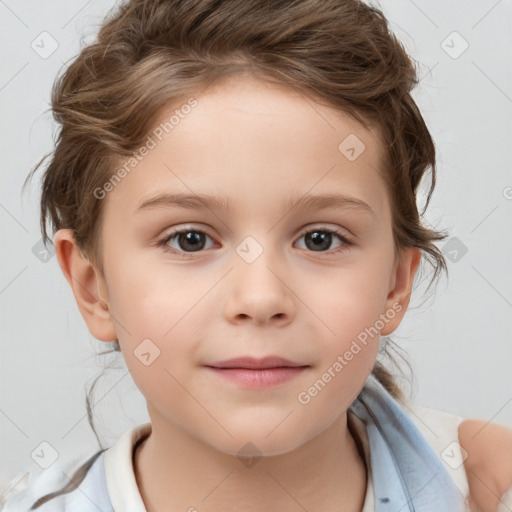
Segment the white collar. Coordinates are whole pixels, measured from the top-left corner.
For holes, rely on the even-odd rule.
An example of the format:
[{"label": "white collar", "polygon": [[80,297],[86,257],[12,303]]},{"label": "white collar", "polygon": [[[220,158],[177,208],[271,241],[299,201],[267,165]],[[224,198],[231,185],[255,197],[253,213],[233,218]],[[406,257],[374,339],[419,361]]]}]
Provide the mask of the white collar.
[{"label": "white collar", "polygon": [[127,431],[109,448],[104,452],[104,462],[106,483],[111,503],[115,512],[147,512],[136,482],[133,464],[133,450],[135,445],[141,438],[146,437],[151,431],[151,423],[147,423],[135,427]]}]

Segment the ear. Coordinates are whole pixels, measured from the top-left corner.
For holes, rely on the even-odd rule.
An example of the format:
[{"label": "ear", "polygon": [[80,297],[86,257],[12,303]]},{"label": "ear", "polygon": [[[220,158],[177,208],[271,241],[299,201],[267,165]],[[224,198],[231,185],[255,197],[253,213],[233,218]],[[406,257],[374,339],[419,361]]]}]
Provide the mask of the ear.
[{"label": "ear", "polygon": [[389,335],[399,326],[409,304],[414,278],[421,259],[422,250],[414,247],[408,247],[401,252],[393,273],[391,277],[390,290],[387,297],[385,305],[385,315],[389,320],[380,332],[381,336]]},{"label": "ear", "polygon": [[100,273],[86,258],[77,244],[72,229],[61,229],[56,232],[54,239],[56,253],[60,267],[72,290],[80,311],[91,334],[100,341],[115,341],[117,337],[115,325],[109,311],[107,289],[104,281]]}]

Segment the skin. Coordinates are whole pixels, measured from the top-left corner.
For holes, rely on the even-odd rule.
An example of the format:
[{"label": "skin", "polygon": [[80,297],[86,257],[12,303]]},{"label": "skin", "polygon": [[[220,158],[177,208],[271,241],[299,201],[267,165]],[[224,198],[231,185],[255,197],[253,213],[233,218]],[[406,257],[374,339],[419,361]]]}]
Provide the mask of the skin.
[{"label": "skin", "polygon": [[[393,245],[390,202],[382,175],[383,146],[378,129],[367,130],[347,115],[316,103],[284,87],[239,78],[222,84],[197,96],[198,104],[103,200],[104,215],[101,228],[103,276],[79,250],[70,230],[59,230],[54,237],[58,259],[92,335],[103,342],[117,339],[132,377],[146,399],[153,432],[135,453],[135,474],[148,512],[182,510],[266,511],[270,510],[357,511],[362,507],[366,486],[366,469],[347,425],[347,409],[361,390],[375,362],[380,336],[392,333],[400,323],[407,308],[421,252],[409,247],[396,259]],[[247,355],[279,355],[309,367],[291,381],[265,390],[246,389],[222,378],[205,368],[206,363]],[[160,192],[206,194],[232,199],[230,211],[187,209],[166,205],[136,211],[141,202]],[[300,404],[297,394],[309,389],[366,328],[374,326],[383,313],[388,320],[378,335],[373,337],[308,404]],[[285,205],[292,193],[299,197],[305,194],[341,194],[365,201],[375,214],[349,208],[291,209]],[[158,244],[173,228],[203,231],[204,250],[193,252],[176,237],[166,247]],[[353,243],[347,246],[334,234],[326,249],[316,250],[303,231],[337,229]],[[351,133],[365,143],[365,150],[352,162],[337,147]],[[263,252],[250,264],[236,252],[247,236],[253,237]],[[134,353],[145,338],[161,352],[150,365],[144,365]],[[241,462],[236,453],[249,442],[256,447],[254,454],[263,456],[251,468]],[[161,118],[168,118],[173,109],[162,109]]]},{"label": "skin", "polygon": [[470,503],[472,512],[495,512],[500,502],[500,498],[512,485],[512,431],[504,426],[479,419],[467,419],[459,425],[459,443],[469,455],[464,462],[470,493]]}]

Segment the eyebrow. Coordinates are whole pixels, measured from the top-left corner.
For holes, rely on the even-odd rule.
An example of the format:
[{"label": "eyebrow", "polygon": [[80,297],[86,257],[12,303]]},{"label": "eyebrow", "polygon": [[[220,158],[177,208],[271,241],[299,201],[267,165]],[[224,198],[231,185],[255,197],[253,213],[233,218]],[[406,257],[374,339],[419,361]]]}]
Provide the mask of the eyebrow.
[{"label": "eyebrow", "polygon": [[[143,201],[136,209],[136,213],[145,210],[160,207],[170,207],[175,206],[187,209],[201,209],[216,210],[228,212],[232,206],[232,202],[231,198],[222,198],[199,193],[193,194],[182,194],[160,193]],[[374,217],[376,217],[374,210],[365,202],[360,199],[343,195],[330,194],[320,195],[303,195],[299,197],[296,194],[291,196],[285,204],[285,209],[290,210],[297,208],[316,210],[334,208],[342,208],[369,213]]]}]

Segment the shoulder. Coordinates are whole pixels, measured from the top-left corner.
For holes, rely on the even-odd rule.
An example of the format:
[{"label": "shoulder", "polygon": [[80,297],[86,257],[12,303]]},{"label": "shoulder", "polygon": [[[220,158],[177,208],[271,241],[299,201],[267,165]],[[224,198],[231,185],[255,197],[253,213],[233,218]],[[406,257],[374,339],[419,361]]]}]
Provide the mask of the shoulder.
[{"label": "shoulder", "polygon": [[[35,469],[26,472],[23,476],[19,475],[10,481],[9,484],[2,489],[2,496],[0,500],[0,512],[18,512],[21,510],[32,510],[32,506],[43,496],[48,495],[60,487],[65,485],[64,480],[56,472],[49,470],[45,472],[42,470]],[[63,510],[62,504],[60,500],[53,500],[52,503],[46,503],[40,508],[41,512],[55,512]]]},{"label": "shoulder", "polygon": [[504,426],[481,419],[466,419],[459,424],[458,431],[460,447],[464,449],[464,465],[467,476],[471,502],[478,512],[496,512],[500,499],[506,491],[512,487],[512,430]]},{"label": "shoulder", "polygon": [[[60,463],[56,462],[45,470],[39,468],[28,472],[5,494],[0,502],[0,512],[18,512],[22,510],[31,510],[36,504],[38,512],[63,512],[69,510],[76,510],[87,511],[92,510],[92,504],[110,505],[103,477],[102,454],[105,450],[101,450],[81,464],[77,464],[77,458]],[[106,506],[100,510],[111,510]],[[97,505],[93,510],[98,510]]]}]

